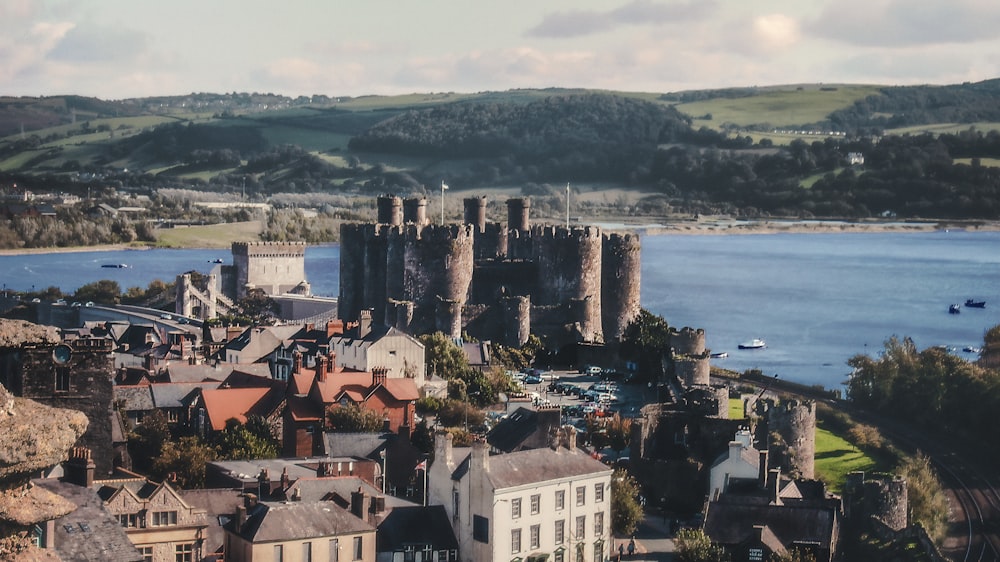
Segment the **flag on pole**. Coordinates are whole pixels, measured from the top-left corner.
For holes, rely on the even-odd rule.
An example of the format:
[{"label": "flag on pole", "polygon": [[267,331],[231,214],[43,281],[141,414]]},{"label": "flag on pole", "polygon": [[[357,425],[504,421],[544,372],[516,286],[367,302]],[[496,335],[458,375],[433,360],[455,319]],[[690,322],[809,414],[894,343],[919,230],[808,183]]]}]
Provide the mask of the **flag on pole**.
[{"label": "flag on pole", "polygon": [[441,185],[441,189],[444,190],[450,189],[449,188],[449,186],[442,181]]},{"label": "flag on pole", "polygon": [[416,466],[415,470],[426,470],[427,465],[426,464],[426,460],[427,459],[423,460]]}]

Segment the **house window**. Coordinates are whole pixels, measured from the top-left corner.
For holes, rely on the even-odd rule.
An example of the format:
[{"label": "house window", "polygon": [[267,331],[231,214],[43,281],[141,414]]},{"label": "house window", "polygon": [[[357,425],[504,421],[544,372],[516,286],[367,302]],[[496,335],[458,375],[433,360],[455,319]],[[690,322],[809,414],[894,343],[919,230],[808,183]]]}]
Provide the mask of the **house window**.
[{"label": "house window", "polygon": [[557,490],[555,493],[555,509],[560,510],[564,509],[565,505],[565,490]]},{"label": "house window", "polygon": [[553,562],[565,562],[564,552],[563,550],[559,550],[554,553],[554,557]]},{"label": "house window", "polygon": [[752,562],[759,562],[763,560],[763,549],[755,548],[751,548],[748,552],[748,560]]},{"label": "house window", "polygon": [[584,562],[584,543],[578,543],[576,550],[576,562]]},{"label": "house window", "polygon": [[579,540],[583,539],[585,535],[585,525],[586,515],[582,515],[577,517],[576,516],[575,537],[578,541]]},{"label": "house window", "polygon": [[331,539],[329,542],[329,562],[339,562],[339,539]]},{"label": "house window", "polygon": [[302,543],[302,562],[312,562],[312,543],[307,541]]},{"label": "house window", "polygon": [[175,544],[175,562],[193,562],[194,558],[194,547],[193,543]]},{"label": "house window", "polygon": [[521,514],[521,502],[520,498],[511,500],[511,517],[515,519],[520,518]]},{"label": "house window", "polygon": [[179,414],[178,410],[174,409],[167,409],[166,413],[167,415],[167,421],[170,423],[177,423],[179,420]]},{"label": "house window", "polygon": [[581,506],[585,504],[585,490],[586,490],[585,486],[578,486],[576,489],[576,505]]},{"label": "house window", "polygon": [[604,498],[604,483],[596,483],[595,486],[595,502],[603,502]]},{"label": "house window", "polygon": [[531,549],[538,549],[540,544],[540,525],[535,524],[530,527],[530,533],[529,537]]},{"label": "house window", "polygon": [[160,526],[177,525],[177,511],[164,511],[162,512],[153,512],[152,523],[154,527]]},{"label": "house window", "polygon": [[55,391],[60,392],[66,392],[70,391],[70,370],[66,367],[57,367],[55,375]]},{"label": "house window", "polygon": [[594,560],[604,560],[604,541],[597,541],[594,545]]},{"label": "house window", "polygon": [[521,529],[513,529],[511,532],[511,553],[519,553],[521,550]]},{"label": "house window", "polygon": [[535,494],[530,497],[530,506],[531,514],[534,515],[538,514],[540,511],[540,494]]},{"label": "house window", "polygon": [[139,552],[142,557],[143,562],[153,562],[153,546],[143,546],[138,548]]},{"label": "house window", "polygon": [[488,518],[478,515],[473,514],[473,540],[484,543],[489,543],[489,520]]},{"label": "house window", "polygon": [[45,548],[46,545],[44,528],[39,525],[34,525],[32,529],[31,536],[31,541],[34,546],[38,548]]},{"label": "house window", "polygon": [[554,540],[555,544],[563,544],[565,540],[564,531],[565,533],[565,520],[560,519],[555,521],[554,528]]},{"label": "house window", "polygon": [[599,537],[603,536],[604,526],[604,512],[597,512],[594,516],[594,534]]},{"label": "house window", "polygon": [[358,536],[353,538],[353,553],[354,557],[353,560],[361,560],[363,557],[363,537]]},{"label": "house window", "polygon": [[274,545],[273,552],[273,558],[274,562],[283,562],[283,545]]}]

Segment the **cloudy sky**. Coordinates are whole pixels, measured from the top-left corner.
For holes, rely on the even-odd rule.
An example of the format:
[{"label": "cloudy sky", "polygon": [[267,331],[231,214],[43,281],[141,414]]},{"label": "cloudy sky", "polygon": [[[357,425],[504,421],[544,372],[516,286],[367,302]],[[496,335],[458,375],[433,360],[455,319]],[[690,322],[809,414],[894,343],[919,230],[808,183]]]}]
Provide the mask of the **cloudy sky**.
[{"label": "cloudy sky", "polygon": [[558,86],[661,92],[720,87],[803,83],[946,84],[1000,77],[1000,5],[996,0],[409,0],[287,0],[280,2],[257,0],[0,0],[0,95],[42,95],[75,94],[112,99],[198,92],[269,92],[288,95],[326,94],[331,96],[423,92],[470,92]]}]

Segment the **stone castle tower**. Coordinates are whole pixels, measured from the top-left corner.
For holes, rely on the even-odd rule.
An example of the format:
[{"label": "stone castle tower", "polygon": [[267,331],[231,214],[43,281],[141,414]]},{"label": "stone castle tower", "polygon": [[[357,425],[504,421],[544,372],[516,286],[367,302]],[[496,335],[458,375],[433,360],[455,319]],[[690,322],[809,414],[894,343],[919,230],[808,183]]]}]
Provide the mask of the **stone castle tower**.
[{"label": "stone castle tower", "polygon": [[464,199],[463,225],[429,225],[426,219],[426,201],[385,196],[378,198],[376,224],[344,224],[341,229],[341,251],[339,316],[346,320],[356,319],[362,309],[370,309],[387,324],[416,334],[438,330],[457,338],[464,330],[478,337],[516,345],[523,344],[530,332],[545,333],[579,341],[597,342],[619,337],[639,313],[640,246],[637,234],[605,234],[597,227],[530,226],[528,199],[507,200],[507,224],[486,222],[487,202],[484,196]]},{"label": "stone castle tower", "polygon": [[878,474],[867,477],[864,472],[856,471],[848,474],[845,482],[844,497],[845,515],[849,518],[857,519],[871,517],[877,519],[893,530],[898,531],[908,527],[908,493],[906,480],[899,475]]},{"label": "stone castle tower", "polygon": [[768,444],[768,456],[771,466],[779,466],[792,475],[806,479],[812,479],[816,476],[814,468],[816,421],[816,405],[814,401],[785,400],[777,403],[772,400],[762,399],[755,402],[755,408],[764,421],[761,428],[766,432],[759,442]]},{"label": "stone castle tower", "polygon": [[232,247],[234,278],[234,295],[238,299],[245,297],[250,289],[261,289],[268,295],[276,295],[293,292],[309,295],[310,290],[305,275],[305,254],[306,244],[302,242],[233,242]]}]

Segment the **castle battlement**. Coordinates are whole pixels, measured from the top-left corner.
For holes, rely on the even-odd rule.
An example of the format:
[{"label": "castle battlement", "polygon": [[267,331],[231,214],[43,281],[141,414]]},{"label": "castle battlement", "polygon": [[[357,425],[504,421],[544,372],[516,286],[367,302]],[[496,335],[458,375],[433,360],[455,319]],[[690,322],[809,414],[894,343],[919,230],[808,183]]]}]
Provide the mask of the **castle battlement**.
[{"label": "castle battlement", "polygon": [[282,242],[268,241],[264,242],[256,241],[252,242],[242,241],[232,243],[232,252],[234,256],[245,257],[280,257],[284,256],[295,257],[304,256],[306,246],[306,242]]}]

